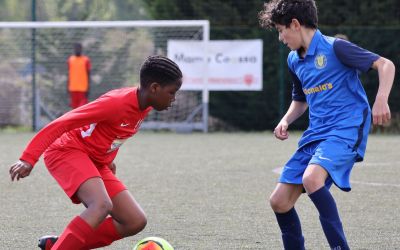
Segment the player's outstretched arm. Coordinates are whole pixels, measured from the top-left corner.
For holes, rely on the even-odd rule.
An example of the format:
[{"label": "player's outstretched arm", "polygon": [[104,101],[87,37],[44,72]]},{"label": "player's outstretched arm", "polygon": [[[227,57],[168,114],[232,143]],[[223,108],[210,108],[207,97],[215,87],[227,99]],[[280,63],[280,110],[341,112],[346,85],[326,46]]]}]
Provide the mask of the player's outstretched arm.
[{"label": "player's outstretched arm", "polygon": [[373,123],[375,125],[382,125],[390,121],[391,117],[390,109],[388,104],[388,100],[391,89],[393,84],[395,73],[395,67],[393,62],[383,57],[381,57],[373,63],[372,68],[378,71],[379,79],[379,87],[374,104],[372,109]]},{"label": "player's outstretched arm", "polygon": [[289,136],[288,130],[288,126],[304,113],[307,109],[309,105],[305,102],[296,101],[292,101],[292,102],[287,112],[283,118],[281,120],[274,130],[274,134],[277,139],[283,140],[287,139]]},{"label": "player's outstretched arm", "polygon": [[24,161],[19,160],[11,166],[9,171],[11,179],[11,181],[14,181],[15,178],[18,182],[20,178],[24,178],[30,175],[31,170],[32,172],[33,167],[28,163]]}]

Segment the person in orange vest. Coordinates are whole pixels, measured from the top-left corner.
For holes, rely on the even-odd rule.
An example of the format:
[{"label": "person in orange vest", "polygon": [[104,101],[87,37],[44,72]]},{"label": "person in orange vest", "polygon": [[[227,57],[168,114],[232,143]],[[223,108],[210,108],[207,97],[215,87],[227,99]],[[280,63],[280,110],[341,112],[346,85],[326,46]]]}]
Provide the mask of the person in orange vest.
[{"label": "person in orange vest", "polygon": [[74,109],[87,103],[88,103],[88,98],[90,87],[90,77],[91,65],[90,58],[82,54],[82,46],[79,42],[74,45],[74,55],[71,55],[68,59],[68,90],[70,97],[70,108]]}]

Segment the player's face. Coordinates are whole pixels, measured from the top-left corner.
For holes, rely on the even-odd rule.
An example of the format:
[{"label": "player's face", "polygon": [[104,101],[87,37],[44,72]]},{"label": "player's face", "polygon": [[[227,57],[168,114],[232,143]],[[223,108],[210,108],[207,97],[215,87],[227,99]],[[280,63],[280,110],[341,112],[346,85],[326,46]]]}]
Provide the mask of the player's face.
[{"label": "player's face", "polygon": [[154,100],[152,106],[155,110],[160,111],[165,110],[171,107],[173,102],[175,101],[175,97],[177,92],[180,88],[182,83],[182,80],[180,80],[174,83],[170,84],[169,84],[163,87],[160,85],[157,86],[156,89],[154,96]]},{"label": "player's face", "polygon": [[300,48],[301,46],[301,40],[300,31],[299,33],[296,26],[293,22],[288,26],[290,27],[286,27],[285,25],[276,24],[275,26],[279,34],[279,40],[287,46],[292,50],[296,50]]}]

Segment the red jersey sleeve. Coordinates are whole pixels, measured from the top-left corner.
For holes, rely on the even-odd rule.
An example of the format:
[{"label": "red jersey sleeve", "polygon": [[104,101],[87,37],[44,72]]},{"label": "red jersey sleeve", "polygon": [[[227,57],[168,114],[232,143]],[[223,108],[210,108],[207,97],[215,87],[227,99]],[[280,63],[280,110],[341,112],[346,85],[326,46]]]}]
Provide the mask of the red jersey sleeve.
[{"label": "red jersey sleeve", "polygon": [[122,102],[120,99],[105,95],[88,104],[75,109],[54,120],[42,129],[34,136],[25,149],[20,158],[20,160],[25,161],[34,166],[46,149],[59,137],[66,132],[92,123],[96,123],[107,120],[112,120],[115,116],[116,109]]}]

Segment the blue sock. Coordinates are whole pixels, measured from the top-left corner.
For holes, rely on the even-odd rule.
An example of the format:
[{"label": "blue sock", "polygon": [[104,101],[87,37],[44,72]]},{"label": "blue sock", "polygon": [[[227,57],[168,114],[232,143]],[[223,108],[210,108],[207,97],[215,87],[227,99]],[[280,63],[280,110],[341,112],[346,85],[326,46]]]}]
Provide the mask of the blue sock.
[{"label": "blue sock", "polygon": [[275,213],[278,223],[282,233],[282,237],[284,248],[286,250],[304,250],[304,239],[302,233],[300,221],[296,211],[294,207],[286,213]]},{"label": "blue sock", "polygon": [[331,249],[336,250],[347,250],[349,249],[338,212],[336,204],[331,194],[328,189],[324,186],[318,190],[308,196],[312,200],[318,211],[320,216],[320,220],[322,227]]}]

